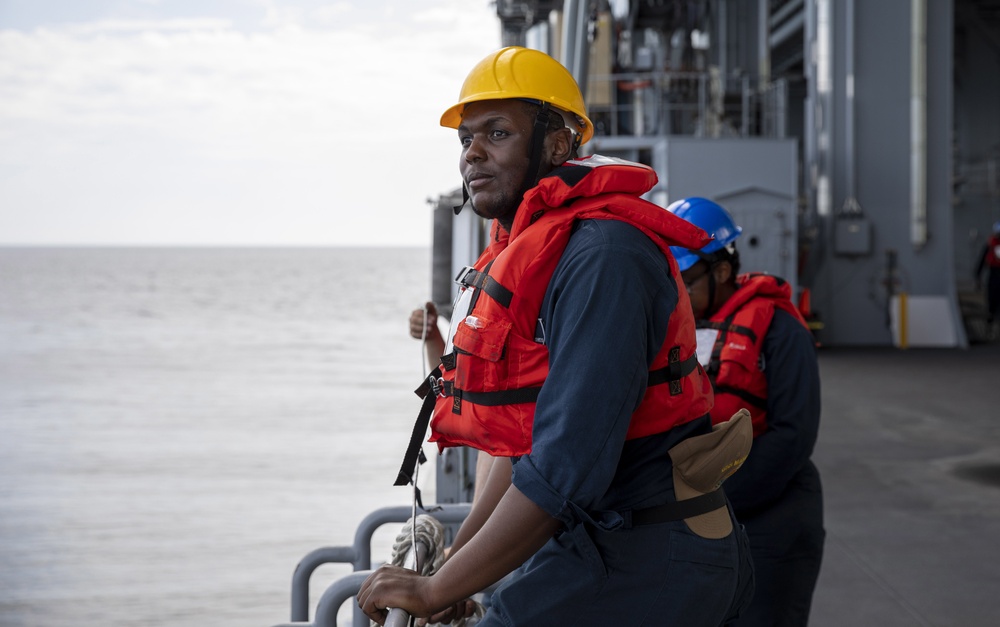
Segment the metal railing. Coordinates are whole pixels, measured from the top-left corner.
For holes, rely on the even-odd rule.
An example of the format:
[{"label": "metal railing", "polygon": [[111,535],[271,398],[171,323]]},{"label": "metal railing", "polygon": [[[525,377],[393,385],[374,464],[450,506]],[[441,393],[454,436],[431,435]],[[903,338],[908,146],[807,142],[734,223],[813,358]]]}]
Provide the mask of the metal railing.
[{"label": "metal railing", "polygon": [[[417,541],[406,553],[403,567],[412,570],[419,572],[418,565],[425,561],[430,550],[423,542]],[[392,608],[389,612],[383,627],[408,627],[410,616],[405,610],[398,608]]]},{"label": "metal railing", "polygon": [[715,72],[648,71],[589,76],[588,80],[595,92],[602,93],[606,97],[588,102],[588,113],[594,123],[596,134],[610,136],[688,135],[708,137],[741,136],[783,137],[787,107],[787,87],[782,79],[768,84],[748,75],[724,78]]},{"label": "metal railing", "polygon": [[[371,572],[371,540],[376,530],[384,524],[407,522],[413,513],[411,506],[390,506],[373,511],[364,518],[357,528],[352,546],[321,547],[310,552],[297,565],[292,577],[291,598],[291,623],[282,623],[273,627],[336,627],[337,613],[344,602],[356,595],[362,583]],[[314,621],[309,622],[309,581],[314,571],[320,566],[329,563],[351,563],[354,572],[337,580],[326,589],[318,602]],[[416,513],[431,515],[443,524],[462,522],[466,518],[471,508],[471,503],[432,506],[429,510],[418,509]],[[369,627],[369,619],[355,606],[352,627]]]}]

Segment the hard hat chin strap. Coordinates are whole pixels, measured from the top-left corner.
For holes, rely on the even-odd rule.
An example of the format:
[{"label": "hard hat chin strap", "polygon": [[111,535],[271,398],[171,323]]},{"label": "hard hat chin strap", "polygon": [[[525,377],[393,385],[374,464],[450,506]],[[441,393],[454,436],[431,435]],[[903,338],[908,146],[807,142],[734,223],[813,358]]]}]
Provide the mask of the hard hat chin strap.
[{"label": "hard hat chin strap", "polygon": [[716,282],[714,278],[714,273],[710,267],[708,275],[708,305],[706,309],[706,317],[711,316],[714,312],[714,303],[716,291]]},{"label": "hard hat chin strap", "polygon": [[705,253],[700,250],[691,250],[691,252],[698,256],[701,261],[705,262],[708,266],[708,303],[705,314],[706,319],[714,313],[714,303],[717,285],[714,276],[713,266],[723,259],[712,253]]},{"label": "hard hat chin strap", "polygon": [[539,168],[541,164],[543,146],[548,126],[550,104],[543,101],[536,115],[532,133],[529,163],[524,180],[516,198],[522,199],[525,193],[537,184]]},{"label": "hard hat chin strap", "polygon": [[463,198],[461,204],[453,207],[453,211],[456,216],[459,215],[462,210],[468,202],[470,197],[465,183],[463,180],[462,189]]}]

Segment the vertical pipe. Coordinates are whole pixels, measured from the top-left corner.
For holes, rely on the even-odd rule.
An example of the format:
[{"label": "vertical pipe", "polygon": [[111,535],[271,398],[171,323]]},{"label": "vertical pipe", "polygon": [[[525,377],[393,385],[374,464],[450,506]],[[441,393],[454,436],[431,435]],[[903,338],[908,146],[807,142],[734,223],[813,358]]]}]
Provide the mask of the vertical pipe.
[{"label": "vertical pipe", "polygon": [[830,173],[830,154],[832,149],[830,131],[832,110],[831,105],[831,77],[832,71],[830,41],[831,37],[831,0],[817,0],[817,22],[815,48],[817,101],[816,106],[817,159],[818,163],[816,198],[817,213],[821,216],[827,216],[831,214],[832,200]]},{"label": "vertical pipe", "polygon": [[575,27],[576,31],[574,64],[571,69],[574,76],[582,93],[586,97],[588,86],[589,50],[588,26],[590,21],[589,2],[581,2],[577,11]]},{"label": "vertical pipe", "polygon": [[[897,251],[894,249],[886,249],[886,262],[884,282],[886,289],[885,323],[890,335],[890,345],[893,340],[893,321],[892,319],[894,298],[897,294]],[[897,318],[897,327],[899,330],[899,338],[903,337],[900,325],[901,320]]]},{"label": "vertical pipe", "polygon": [[787,135],[787,121],[788,113],[787,109],[788,97],[788,81],[784,78],[777,80],[777,99],[778,103],[776,108],[777,112],[776,137],[784,139]]},{"label": "vertical pipe", "polygon": [[586,95],[587,87],[588,52],[587,27],[589,20],[588,3],[577,0],[564,0],[562,55],[561,61],[571,73],[578,84],[582,93]]},{"label": "vertical pipe", "polygon": [[845,35],[845,94],[846,102],[844,139],[845,143],[846,176],[847,198],[856,199],[855,177],[856,173],[855,160],[855,131],[854,127],[855,109],[854,79],[855,33],[855,0],[846,0]]},{"label": "vertical pipe", "polygon": [[526,30],[525,39],[526,47],[538,50],[544,52],[549,55],[555,57],[553,53],[551,31],[549,21],[537,23]]},{"label": "vertical pipe", "polygon": [[560,54],[560,60],[565,67],[572,73],[575,65],[576,40],[578,35],[575,27],[577,20],[577,15],[580,10],[580,2],[577,0],[564,0],[563,6],[562,25],[562,32]]},{"label": "vertical pipe", "polygon": [[726,90],[728,75],[728,29],[727,0],[718,0],[718,18],[715,23],[716,39],[718,42],[718,66],[723,82],[723,89]]},{"label": "vertical pipe", "polygon": [[768,0],[758,0],[757,32],[758,42],[758,71],[760,84],[765,84],[769,81],[770,65],[769,25],[770,21],[769,5]]},{"label": "vertical pipe", "polygon": [[[741,83],[741,88],[742,92],[741,99],[741,136],[745,138],[750,136],[750,108],[751,104],[750,91],[751,89],[749,76],[743,75]],[[759,97],[763,92],[758,92]]]},{"label": "vertical pipe", "polygon": [[927,171],[926,122],[926,53],[926,27],[927,9],[926,0],[911,0],[912,17],[911,28],[911,242],[916,250],[920,250],[927,242],[927,214],[926,181]]},{"label": "vertical pipe", "polygon": [[898,303],[899,309],[898,313],[899,335],[899,348],[904,349],[908,348],[908,313],[907,296],[906,292],[900,292],[898,296]]}]

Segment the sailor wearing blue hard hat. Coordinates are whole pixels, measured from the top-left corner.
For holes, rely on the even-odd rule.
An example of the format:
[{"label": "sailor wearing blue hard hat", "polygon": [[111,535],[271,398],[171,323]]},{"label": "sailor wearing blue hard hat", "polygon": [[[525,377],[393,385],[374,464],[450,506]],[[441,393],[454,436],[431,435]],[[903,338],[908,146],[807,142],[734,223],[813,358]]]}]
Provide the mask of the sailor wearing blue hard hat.
[{"label": "sailor wearing blue hard hat", "polygon": [[[735,243],[742,233],[742,228],[736,224],[729,212],[713,201],[700,197],[692,197],[683,199],[671,204],[667,209],[679,217],[701,228],[713,237],[712,241],[700,250],[692,250],[676,246],[671,248],[686,285],[690,286],[699,281],[706,280],[708,288],[706,298],[698,298],[698,304],[694,302],[695,294],[689,289],[696,318],[711,314],[718,299],[722,296],[719,292],[720,277],[716,276],[716,264],[722,260],[730,263],[730,276],[735,277],[739,270],[739,257]],[[700,261],[705,263],[696,267]]]},{"label": "sailor wearing blue hard hat", "polygon": [[711,415],[714,422],[744,407],[751,412],[754,440],[744,467],[725,483],[737,517],[748,533],[755,571],[756,591],[748,609],[732,625],[738,627],[807,626],[812,595],[820,569],[824,539],[820,476],[810,458],[817,437],[820,412],[820,382],[813,338],[798,309],[791,302],[791,286],[779,277],[753,272],[739,274],[739,255],[735,244],[742,231],[728,211],[709,199],[694,196],[674,203],[667,208],[676,215],[702,228],[715,239],[699,250],[672,247],[696,318],[699,359],[714,385],[715,400]]}]

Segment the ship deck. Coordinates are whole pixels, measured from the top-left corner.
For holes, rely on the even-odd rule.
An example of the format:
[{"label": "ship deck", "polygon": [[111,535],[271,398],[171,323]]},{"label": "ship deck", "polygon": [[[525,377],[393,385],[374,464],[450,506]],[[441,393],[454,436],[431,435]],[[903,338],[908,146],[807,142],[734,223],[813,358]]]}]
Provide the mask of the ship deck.
[{"label": "ship deck", "polygon": [[823,479],[827,538],[822,568],[813,603],[811,627],[868,626],[983,626],[1000,624],[1000,418],[1000,343],[974,345],[969,349],[863,349],[825,348],[820,350],[823,408],[821,430],[814,457]]}]

